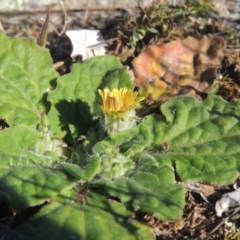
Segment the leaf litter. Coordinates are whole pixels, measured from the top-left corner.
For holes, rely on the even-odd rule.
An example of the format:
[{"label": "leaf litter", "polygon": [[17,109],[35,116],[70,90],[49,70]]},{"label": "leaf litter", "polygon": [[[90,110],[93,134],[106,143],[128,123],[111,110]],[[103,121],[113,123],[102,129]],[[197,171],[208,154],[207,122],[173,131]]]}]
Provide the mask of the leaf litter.
[{"label": "leaf litter", "polygon": [[[215,80],[218,88],[218,94],[230,102],[238,100],[240,96],[239,84],[240,64],[239,45],[234,40],[238,39],[238,34],[232,24],[232,22],[227,22],[223,30],[221,21],[209,24],[203,20],[200,24],[197,19],[191,30],[199,33],[198,24],[204,26],[204,29],[197,38],[194,36],[182,37],[164,43],[160,41],[156,44],[143,46],[139,54],[125,46],[122,47],[119,56],[128,64],[130,69],[132,68],[135,75],[135,82],[137,86],[147,91],[148,103],[153,106],[158,105],[178,95],[191,95],[203,100],[212,90],[213,85]],[[233,185],[240,186],[240,178],[228,185],[212,185],[201,183],[190,184],[187,186],[186,203],[182,218],[175,221],[161,221],[156,219],[153,214],[141,213],[137,213],[135,218],[153,227],[157,239],[230,239],[236,233],[236,229],[240,228],[239,219],[239,209],[236,207],[231,209],[224,213],[222,217],[217,216],[214,207],[223,194],[228,194],[234,191]],[[66,35],[58,36],[52,30],[48,37],[48,47],[55,63],[64,62],[57,70],[62,74],[70,71],[71,64],[82,60],[70,58],[72,45]],[[37,17],[22,16],[14,20],[18,25],[14,24],[6,18],[1,19],[3,28],[9,36],[15,36],[20,34],[30,36],[34,35],[36,29],[41,27]],[[85,25],[93,29],[100,29],[104,34],[107,40],[112,33],[111,30],[118,25],[119,15],[115,12],[110,18],[108,14],[89,16]],[[36,213],[35,209],[26,216],[25,211],[19,212],[12,209],[5,203],[0,204],[1,220],[1,225],[3,224],[10,228],[21,223],[26,221],[32,215]],[[78,15],[71,17],[74,19],[69,27],[79,29]],[[229,31],[235,32],[235,36],[231,38],[225,33]],[[18,27],[19,25],[28,27],[23,32]],[[129,58],[134,61],[132,65],[127,62]],[[5,231],[2,229],[0,233],[3,237]],[[218,77],[219,73],[222,77]],[[98,24],[95,23],[100,20]]]},{"label": "leaf litter", "polygon": [[167,44],[158,44],[149,46],[137,57],[133,60],[133,69],[136,78],[135,81],[136,86],[143,88],[147,91],[148,97],[155,101],[164,102],[175,96],[193,90],[195,96],[201,99],[205,96],[210,93],[213,80],[217,78],[217,74],[224,56],[225,43],[223,38],[215,35],[204,35],[199,39],[188,37],[182,40],[180,39],[174,40]]}]

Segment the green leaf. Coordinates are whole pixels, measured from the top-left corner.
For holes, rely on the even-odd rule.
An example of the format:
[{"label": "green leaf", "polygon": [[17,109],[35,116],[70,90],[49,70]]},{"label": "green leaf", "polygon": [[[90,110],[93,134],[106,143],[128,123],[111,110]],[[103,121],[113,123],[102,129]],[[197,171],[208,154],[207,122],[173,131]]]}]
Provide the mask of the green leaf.
[{"label": "green leaf", "polygon": [[[31,159],[23,158],[25,159],[18,159],[18,165],[12,166],[12,167],[7,164],[1,167],[2,171],[0,177],[0,198],[3,200],[7,200],[13,208],[20,209],[24,209],[28,207],[41,204],[48,200],[52,197],[58,195],[62,190],[73,186],[75,183],[72,178],[70,178],[65,174],[61,172],[54,172],[54,170],[35,165],[36,166],[28,166],[28,159],[31,163]],[[2,162],[6,162],[1,154]],[[6,156],[7,160],[10,158]],[[14,162],[16,163],[16,157]]]},{"label": "green leaf", "polygon": [[53,158],[48,157],[37,154],[31,150],[39,140],[41,138],[41,134],[32,128],[18,125],[0,131],[0,157],[1,161],[0,182],[0,196],[1,200],[7,200],[13,208],[22,209],[27,207],[43,203],[53,196],[57,195],[64,188],[74,185],[73,177],[67,177],[70,175],[60,171],[57,173],[55,169],[54,172],[51,168],[43,167],[41,166],[51,166],[53,163]]},{"label": "green leaf", "polygon": [[0,131],[0,150],[1,154],[21,155],[25,155],[25,151],[30,148],[34,146],[39,140],[41,135],[40,134],[40,133],[33,129],[25,126],[14,126],[14,127],[4,129],[4,130]]},{"label": "green leaf", "polygon": [[150,146],[153,140],[154,136],[148,126],[142,125],[140,125],[136,128],[132,128],[124,131],[116,132],[113,133],[107,137],[103,140],[97,143],[93,148],[93,152],[102,156],[106,155],[107,156],[117,151],[122,154],[126,157],[133,157],[138,154],[139,154],[146,148]]},{"label": "green leaf", "polygon": [[[119,147],[120,149],[121,147],[121,145],[124,144],[131,142],[135,135],[139,132],[137,128],[131,128],[133,129],[124,130],[126,131],[115,132],[106,138],[102,141],[97,143],[93,148],[93,152],[99,154],[104,154],[108,152],[107,148],[108,149],[113,149],[113,150]],[[123,152],[122,150],[121,152]]]},{"label": "green leaf", "polygon": [[[5,154],[11,156],[15,156],[20,158],[28,156],[35,159],[35,163],[50,165],[53,160],[59,160],[60,157],[63,158],[64,149],[61,145],[62,141],[55,139],[49,139],[49,135],[46,140],[43,131],[41,133],[32,128],[26,126],[18,125],[0,131],[0,153]],[[52,151],[56,156],[52,157]],[[38,146],[41,144],[43,149]],[[46,133],[49,134],[51,133]]]},{"label": "green leaf", "polygon": [[80,239],[84,240],[129,239],[127,240],[142,239],[153,239],[154,237],[153,230],[150,228],[133,220],[129,221],[130,213],[122,203],[112,200],[107,199],[103,192],[99,191],[87,193],[71,193],[66,196],[58,197],[46,206],[27,223],[15,228],[16,232],[7,238],[10,239],[16,239],[16,234],[26,239],[33,239],[38,240],[48,238],[51,236],[51,240]]},{"label": "green leaf", "polygon": [[40,122],[41,114],[46,111],[43,106],[44,98],[50,88],[51,82],[55,80],[58,75],[56,71],[53,69],[51,57],[48,50],[43,48],[38,47],[34,40],[35,39],[23,38],[7,38],[4,33],[0,31],[0,41],[2,46],[0,49],[0,80],[1,84],[0,95],[0,116],[6,119],[6,121],[10,126],[18,124],[30,126],[34,126]]},{"label": "green leaf", "polygon": [[111,90],[115,88],[119,89],[120,88],[124,88],[124,87],[130,90],[133,90],[134,86],[133,82],[130,77],[125,67],[123,67],[121,68],[115,69],[107,73],[105,77],[103,79],[100,89],[104,89],[106,87],[110,89]]},{"label": "green leaf", "polygon": [[[122,76],[126,76],[125,70],[121,70],[122,66],[120,62],[116,57],[108,56],[98,56],[90,59],[81,64],[77,64],[73,65],[72,72],[59,78],[57,88],[49,94],[49,99],[52,103],[52,107],[49,116],[51,129],[53,129],[53,132],[59,136],[61,136],[63,131],[70,131],[74,139],[78,139],[81,134],[85,135],[91,126],[93,126],[93,116],[97,113],[101,113],[98,94],[98,90],[106,76],[108,82],[112,78],[108,75],[112,74],[114,81],[122,86],[119,82],[120,80],[114,71],[120,72]],[[106,88],[107,84],[105,84]]]},{"label": "green leaf", "polygon": [[104,187],[109,194],[115,197],[119,197],[121,201],[131,205],[134,209],[152,213],[162,220],[175,219],[180,217],[184,203],[185,196],[183,186],[175,184],[175,175],[177,174],[182,181],[204,181],[212,183],[228,183],[234,181],[239,174],[240,165],[239,161],[240,151],[239,145],[240,141],[240,102],[232,103],[228,103],[219,97],[212,95],[203,103],[191,97],[178,97],[165,103],[161,107],[162,115],[153,115],[145,117],[137,127],[128,131],[120,133],[115,133],[97,144],[93,150],[100,155],[103,159],[107,159],[106,156],[112,156],[116,149],[125,156],[131,159],[135,164],[135,169],[131,167],[125,170],[126,174],[122,177],[111,180],[101,179],[101,182],[96,182],[97,186]]},{"label": "green leaf", "polygon": [[143,38],[146,32],[146,30],[144,29],[137,29],[133,31],[133,41],[136,42]]},{"label": "green leaf", "polygon": [[184,204],[185,191],[183,185],[175,185],[174,168],[169,164],[159,164],[155,158],[149,155],[142,155],[135,169],[128,172],[125,177],[119,178],[112,181],[106,181],[106,191],[111,195],[120,198],[122,202],[131,204],[134,209],[154,214],[158,218],[162,220],[172,220],[181,217]]},{"label": "green leaf", "polygon": [[82,179],[87,180],[88,180],[92,179],[98,172],[100,168],[101,159],[97,156],[91,156],[89,159],[81,161],[83,166],[82,167],[75,164],[67,163],[61,163],[58,169],[65,171],[80,180]]},{"label": "green leaf", "polygon": [[156,34],[160,32],[155,28],[153,27],[148,27],[147,30],[152,33]]},{"label": "green leaf", "polygon": [[[165,162],[175,164],[177,173],[178,173],[182,181],[199,180],[214,183],[228,183],[235,180],[239,174],[240,164],[239,160],[240,152],[239,143],[240,145],[240,102],[232,103],[228,103],[218,96],[211,95],[202,103],[191,97],[178,97],[162,105],[161,109],[164,117],[154,115],[144,118],[140,125],[144,125],[149,128],[154,136],[152,147],[161,160]],[[166,150],[164,145],[169,145]]]},{"label": "green leaf", "polygon": [[57,160],[62,159],[66,159],[66,158],[69,154],[66,144],[63,140],[55,136],[54,135],[50,129],[47,116],[44,114],[42,117],[40,126],[38,128],[39,133],[40,131],[41,136],[40,140],[38,142],[31,150],[37,154],[41,154],[43,156],[51,156],[51,158]]},{"label": "green leaf", "polygon": [[33,151],[32,150],[41,137],[40,133],[33,129],[25,126],[14,126],[0,131],[0,151],[1,167],[0,176],[4,176],[4,175],[9,173],[9,171],[15,171],[18,167],[22,168],[23,166],[32,167],[36,167],[37,164],[42,165],[51,165],[53,162],[52,158],[38,154]]},{"label": "green leaf", "polygon": [[123,131],[115,132],[102,141],[97,143],[93,148],[93,153],[101,157],[101,167],[98,173],[97,177],[103,179],[110,179],[119,177],[124,175],[128,170],[133,168],[135,164],[133,160],[134,156],[144,150],[149,142],[148,139],[149,136],[145,135],[145,140],[139,139],[135,141],[135,137],[139,132],[137,128],[133,128]]}]

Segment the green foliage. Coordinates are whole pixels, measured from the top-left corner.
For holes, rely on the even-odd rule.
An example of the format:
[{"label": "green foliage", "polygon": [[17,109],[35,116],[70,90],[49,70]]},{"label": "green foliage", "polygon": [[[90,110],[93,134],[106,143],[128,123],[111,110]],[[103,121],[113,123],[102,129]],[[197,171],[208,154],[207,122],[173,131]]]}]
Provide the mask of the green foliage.
[{"label": "green foliage", "polygon": [[[152,239],[154,234],[151,228],[137,221],[133,216],[136,211],[152,213],[161,220],[173,220],[181,217],[185,199],[185,185],[176,182],[175,175],[182,181],[205,181],[211,183],[227,183],[232,181],[238,176],[240,168],[239,160],[240,124],[240,102],[228,103],[219,97],[211,95],[202,103],[191,97],[178,97],[161,105],[161,115],[152,115],[144,117],[136,127],[108,135],[104,131],[99,121],[95,119],[102,113],[97,90],[107,87],[110,89],[124,87],[133,90],[133,84],[125,69],[117,58],[110,56],[93,57],[83,63],[74,65],[71,73],[60,77],[56,80],[57,74],[53,69],[48,51],[37,46],[33,40],[12,38],[8,38],[0,32],[1,43],[6,47],[0,50],[0,61],[2,65],[0,72],[0,80],[3,85],[0,96],[0,115],[10,127],[0,130],[0,155],[1,159],[0,180],[0,199],[8,202],[10,206],[16,209],[24,209],[37,206],[42,209],[29,219],[8,233],[7,239],[40,239],[51,236],[51,239],[66,239],[70,238],[83,239]],[[57,87],[52,90],[53,81]],[[16,68],[16,72],[11,70]]]},{"label": "green foliage", "polygon": [[135,48],[139,40],[146,40],[150,38],[152,42],[156,42],[160,38],[167,39],[171,39],[177,36],[177,31],[175,28],[176,24],[185,24],[185,31],[187,30],[187,26],[191,21],[191,17],[207,16],[213,11],[209,3],[212,1],[205,1],[204,3],[200,3],[198,0],[194,0],[185,5],[173,7],[169,6],[165,6],[161,4],[157,5],[153,2],[152,6],[143,8],[139,5],[137,9],[138,11],[137,15],[126,14],[125,18],[123,22],[118,28],[119,39],[122,44],[130,47],[131,48]]},{"label": "green foliage", "polygon": [[68,173],[76,178],[80,180],[89,180],[95,177],[95,175],[99,172],[101,160],[100,157],[96,156],[92,156],[89,158],[85,158],[87,159],[82,160],[81,164],[82,166],[75,164],[64,162],[59,165],[58,168],[59,169],[63,170],[63,171]]},{"label": "green foliage", "polygon": [[14,126],[10,128],[5,129],[4,131],[0,131],[0,144],[1,154],[7,154],[11,153],[11,155],[24,155],[26,150],[29,148],[33,147],[39,141],[41,136],[40,133],[33,129],[29,127],[24,126],[20,125],[22,126]]},{"label": "green foliage", "polygon": [[4,117],[9,125],[11,126],[19,124],[29,126],[35,126],[41,122],[42,113],[45,113],[45,94],[51,89],[51,83],[56,79],[58,75],[51,66],[51,59],[48,51],[36,46],[36,44],[33,39],[21,39],[17,38],[7,39],[5,35],[1,31],[0,36],[0,42],[5,46],[0,48],[0,79],[1,83],[0,96],[0,116]]},{"label": "green foliage", "polygon": [[112,88],[117,88],[125,85],[129,88],[133,88],[133,84],[129,77],[126,73],[126,69],[122,67],[121,63],[117,58],[108,56],[108,58],[100,56],[86,61],[82,64],[77,64],[73,65],[72,72],[69,74],[59,77],[56,89],[50,93],[48,98],[52,104],[51,110],[48,115],[51,128],[56,136],[61,137],[65,131],[71,136],[72,142],[77,142],[80,135],[86,135],[90,128],[94,128],[97,122],[93,120],[93,116],[101,114],[100,101],[97,90],[100,88],[102,89],[108,85]]},{"label": "green foliage", "polygon": [[[129,215],[132,213],[127,210],[123,203],[113,200],[109,201],[104,192],[100,191],[91,192],[86,195],[86,193],[78,193],[71,190],[62,194],[55,198],[40,212],[34,216],[31,222],[18,227],[16,230],[19,237],[23,237],[25,239],[34,239],[38,240],[51,237],[51,239],[80,239],[84,240],[103,239],[127,239],[131,240],[140,239],[153,239],[153,232],[147,227],[133,220],[128,222]],[[8,236],[8,239],[16,239],[16,233]],[[59,229],[59,225],[61,225],[61,229]]]},{"label": "green foliage", "polygon": [[[24,209],[31,206],[42,204],[49,199],[60,193],[64,189],[74,185],[73,180],[66,175],[62,174],[62,172],[57,172],[52,169],[46,167],[36,166],[28,166],[28,159],[15,159],[11,157],[7,156],[2,156],[3,161],[4,159],[5,166],[3,166],[4,175],[0,178],[0,186],[1,190],[0,195],[1,198],[7,200],[11,205],[13,207],[17,209]],[[9,162],[18,163],[11,167],[8,166]]]},{"label": "green foliage", "polygon": [[[240,127],[239,116],[240,102],[229,104],[219,97],[213,95],[208,97],[206,101],[202,103],[193,98],[183,97],[176,98],[162,105],[161,109],[164,117],[154,116],[154,115],[144,118],[141,124],[146,126],[151,129],[154,134],[154,139],[151,145],[154,150],[158,149],[158,152],[155,153],[161,160],[168,163],[171,162],[176,165],[176,169],[182,181],[201,180],[214,183],[223,183],[230,182],[237,178],[239,171],[239,163],[238,159],[240,152],[238,146],[240,138]],[[164,149],[164,143],[168,143],[168,149]]]},{"label": "green foliage", "polygon": [[175,185],[174,170],[170,164],[162,164],[157,162],[155,158],[149,155],[142,155],[137,164],[136,168],[126,173],[124,177],[119,178],[106,182],[106,190],[111,195],[120,198],[123,203],[130,204],[134,210],[140,210],[146,212],[152,213],[161,220],[177,219],[181,216],[184,205],[184,197],[185,193],[183,185]]}]

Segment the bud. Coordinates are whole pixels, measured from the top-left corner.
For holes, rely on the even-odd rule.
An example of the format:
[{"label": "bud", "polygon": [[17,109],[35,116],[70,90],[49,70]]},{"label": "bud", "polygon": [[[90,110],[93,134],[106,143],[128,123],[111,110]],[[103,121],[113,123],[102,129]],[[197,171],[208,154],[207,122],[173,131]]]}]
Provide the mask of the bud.
[{"label": "bud", "polygon": [[122,176],[130,169],[134,168],[134,164],[135,165],[133,160],[124,156],[124,155],[120,153],[118,149],[115,149],[101,156],[102,160],[102,164],[100,174],[99,172],[99,177],[103,178],[104,179],[110,179],[117,178]]}]

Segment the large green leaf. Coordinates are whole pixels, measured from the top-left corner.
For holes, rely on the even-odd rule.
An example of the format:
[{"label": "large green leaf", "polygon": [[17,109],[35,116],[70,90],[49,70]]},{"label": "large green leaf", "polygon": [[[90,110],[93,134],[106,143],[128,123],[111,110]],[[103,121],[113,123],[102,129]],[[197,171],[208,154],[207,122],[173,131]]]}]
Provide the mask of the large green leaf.
[{"label": "large green leaf", "polygon": [[239,156],[240,158],[240,150],[239,146],[240,142],[240,102],[232,103],[228,103],[219,97],[213,95],[208,97],[206,101],[202,103],[193,98],[187,97],[178,97],[162,105],[161,109],[164,116],[162,117],[154,115],[144,118],[141,124],[149,128],[154,135],[154,139],[152,143],[152,148],[160,152],[157,154],[161,161],[171,163],[176,165],[176,170],[182,181],[201,180],[213,183],[227,183],[236,179],[239,173],[240,165]]},{"label": "large green leaf", "polygon": [[121,198],[121,202],[130,203],[135,210],[139,210],[153,214],[161,220],[168,220],[177,219],[181,217],[184,204],[185,191],[183,186],[179,184],[175,184],[174,169],[170,164],[160,163],[153,157],[149,155],[142,155],[135,170],[130,171],[123,177],[115,179],[111,181],[106,181],[105,189],[110,195]]},{"label": "large green leaf", "polygon": [[[100,114],[100,107],[98,89],[104,87],[108,87],[108,83],[112,86],[126,86],[131,87],[132,85],[129,75],[128,77],[120,62],[116,57],[110,56],[98,56],[90,59],[81,64],[74,64],[71,73],[59,78],[57,88],[49,94],[49,99],[52,104],[52,108],[49,114],[50,122],[51,127],[58,136],[62,135],[63,130],[70,132],[75,140],[82,134],[86,134],[88,130],[93,124],[93,118],[95,114]],[[122,73],[116,76],[116,71]]]},{"label": "large green leaf", "polygon": [[[18,209],[24,209],[28,207],[41,204],[50,199],[54,196],[58,195],[63,189],[71,187],[76,183],[73,180],[69,175],[62,172],[56,171],[53,169],[43,167],[35,165],[36,166],[31,165],[32,160],[27,158],[19,159],[6,156],[5,157],[11,160],[16,165],[12,167],[7,164],[3,155],[1,155],[1,161],[7,165],[1,167],[2,169],[0,177],[0,198],[9,202],[12,207]],[[28,161],[31,164],[28,167]],[[18,161],[18,164],[15,163]]]},{"label": "large green leaf", "polygon": [[8,239],[16,239],[17,236],[27,239],[33,239],[38,240],[51,237],[51,240],[63,240],[70,239],[87,240],[126,239],[130,240],[139,239],[153,239],[154,237],[153,231],[148,227],[141,224],[133,220],[129,220],[130,213],[123,204],[114,200],[107,199],[104,192],[100,191],[80,193],[72,193],[69,190],[67,196],[57,197],[47,205],[27,223],[24,224],[16,228],[16,232],[12,236],[8,236]]},{"label": "large green leaf", "polygon": [[[184,202],[184,192],[183,187],[175,183],[175,176],[177,176],[183,181],[204,181],[212,183],[228,183],[235,180],[239,174],[240,164],[240,150],[239,146],[240,142],[240,102],[232,103],[228,103],[218,96],[211,95],[203,103],[191,97],[178,97],[166,103],[161,106],[162,115],[153,115],[145,117],[137,127],[124,132],[114,133],[94,146],[93,151],[101,156],[103,163],[107,160],[109,165],[114,167],[116,173],[116,166],[110,160],[120,156],[124,156],[130,158],[135,164],[135,168],[131,165],[124,165],[124,172],[119,166],[119,171],[127,173],[124,176],[107,180],[105,172],[96,184],[103,185],[112,196],[117,197],[139,210],[153,213],[161,219],[166,220],[180,217]],[[117,148],[120,153],[115,153]]]},{"label": "large green leaf", "polygon": [[66,163],[67,162],[61,163],[58,167],[58,169],[62,169],[61,170],[70,174],[74,177],[79,180],[88,180],[93,179],[98,172],[99,172],[101,160],[99,156],[93,156],[89,157],[84,158],[86,159],[81,159],[80,162],[81,166],[80,166],[76,164]]},{"label": "large green leaf", "polygon": [[130,77],[125,67],[121,67],[108,72],[107,73],[104,77],[101,85],[100,86],[101,89],[103,89],[106,87],[110,89],[111,90],[115,88],[119,89],[124,87],[130,90],[133,90],[134,86],[133,81],[130,80]]},{"label": "large green leaf", "polygon": [[82,159],[81,162],[86,163],[81,166],[64,162],[56,163],[55,159],[48,156],[44,156],[34,152],[34,145],[39,141],[41,134],[34,129],[24,126],[15,126],[10,128],[0,131],[0,159],[1,163],[0,176],[0,196],[1,200],[5,199],[10,203],[12,207],[20,209],[43,203],[52,197],[59,194],[61,190],[75,185],[77,180],[88,180],[94,177],[100,166],[100,158],[96,156],[93,156],[87,159]]},{"label": "large green leaf", "polygon": [[0,31],[0,40],[1,44],[0,53],[0,81],[1,85],[0,92],[0,116],[6,119],[7,123],[10,125],[22,124],[23,125],[34,126],[40,122],[41,116],[45,111],[45,110],[42,104],[44,100],[45,95],[50,88],[51,83],[58,75],[52,66],[52,60],[49,53],[46,49],[38,47],[34,40],[35,39],[23,38],[7,38],[4,33]]},{"label": "large green leaf", "polygon": [[75,179],[68,174],[56,168],[50,169],[46,166],[52,166],[54,162],[52,158],[38,154],[32,151],[34,145],[38,142],[41,137],[41,134],[35,130],[29,127],[18,125],[0,131],[0,159],[1,163],[0,174],[0,200],[7,200],[12,207],[20,209],[43,203],[44,202],[53,196],[57,195],[63,189],[67,187],[75,185]]},{"label": "large green leaf", "polygon": [[[3,129],[5,130],[0,131],[0,154],[4,154],[10,157],[7,157],[8,161],[12,161],[12,157],[20,159],[30,157],[32,163],[37,164],[51,165],[53,161],[59,160],[60,155],[63,159],[64,147],[60,145],[63,144],[61,140],[57,139],[51,139],[50,136],[51,132],[43,133],[45,132],[40,132],[30,127],[22,125],[17,125],[9,128]],[[17,162],[9,164],[13,166],[18,165],[18,160]],[[38,146],[41,145],[41,148]],[[52,156],[54,153],[54,157]]]},{"label": "large green leaf", "polygon": [[[175,178],[174,169],[171,162],[166,162],[164,161],[158,162],[160,158],[157,156],[152,156],[148,154],[144,154],[144,149],[148,148],[154,139],[154,135],[151,131],[151,126],[140,125],[139,128],[135,128],[120,132],[113,133],[109,137],[95,145],[93,151],[101,156],[102,160],[103,171],[99,175],[99,179],[93,183],[98,187],[102,187],[112,196],[120,198],[122,202],[132,205],[132,209],[152,213],[160,219],[164,220],[175,219],[179,218],[182,214],[182,210],[184,206],[185,191],[183,186],[175,184]],[[105,176],[111,176],[110,172],[117,172],[116,167],[116,158],[124,159],[124,157],[128,158],[128,164],[130,160],[135,163],[135,167],[129,164],[124,165],[125,169],[122,171],[121,165],[118,163],[118,172],[126,172],[122,177],[106,180]],[[107,160],[107,166],[104,165]],[[114,163],[110,161],[114,159]],[[106,173],[107,169],[110,173]],[[118,148],[119,153],[116,152]],[[112,163],[112,170],[110,167]],[[118,157],[122,155],[123,157]]]},{"label": "large green leaf", "polygon": [[0,132],[0,153],[3,154],[16,155],[20,156],[25,155],[25,151],[32,147],[39,141],[41,136],[40,133],[33,129],[29,127],[23,126],[13,126],[13,127],[5,129],[1,131]]}]

